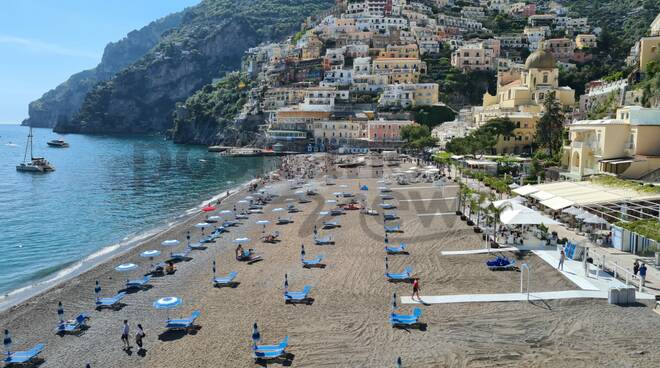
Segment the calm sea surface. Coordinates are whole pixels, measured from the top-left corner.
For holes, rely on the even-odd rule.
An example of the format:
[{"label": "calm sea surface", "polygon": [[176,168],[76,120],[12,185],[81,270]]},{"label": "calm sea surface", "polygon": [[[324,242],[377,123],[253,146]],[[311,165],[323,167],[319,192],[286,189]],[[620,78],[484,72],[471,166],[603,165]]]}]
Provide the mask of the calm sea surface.
[{"label": "calm sea surface", "polygon": [[267,158],[229,158],[206,152],[204,147],[173,144],[157,136],[132,137],[65,135],[61,137],[72,145],[66,149],[49,148],[45,142],[59,137],[48,129],[34,129],[34,155],[46,157],[57,170],[47,174],[18,173],[14,167],[23,160],[28,128],[0,124],[0,295],[32,284],[38,280],[48,280],[62,276],[78,262],[102,254],[120,243],[130,242],[140,235],[166,225],[220,192],[236,186],[274,168],[276,160]]}]

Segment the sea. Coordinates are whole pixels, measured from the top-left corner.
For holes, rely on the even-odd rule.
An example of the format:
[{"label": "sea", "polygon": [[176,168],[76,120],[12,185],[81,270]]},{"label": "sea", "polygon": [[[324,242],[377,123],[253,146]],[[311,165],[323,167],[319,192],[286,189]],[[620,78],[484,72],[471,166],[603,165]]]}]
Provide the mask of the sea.
[{"label": "sea", "polygon": [[[222,194],[274,169],[278,159],[261,157],[228,157],[208,152],[206,147],[174,144],[157,135],[148,136],[58,135],[47,129],[33,129],[33,156],[44,157],[56,167],[54,172],[39,174],[17,172],[15,166],[23,161],[29,128],[16,125],[0,125],[0,305],[19,294],[25,295],[69,277],[120,251],[124,250],[186,218],[211,200],[219,198]],[[70,144],[70,148],[49,148],[46,141],[60,137]]]}]

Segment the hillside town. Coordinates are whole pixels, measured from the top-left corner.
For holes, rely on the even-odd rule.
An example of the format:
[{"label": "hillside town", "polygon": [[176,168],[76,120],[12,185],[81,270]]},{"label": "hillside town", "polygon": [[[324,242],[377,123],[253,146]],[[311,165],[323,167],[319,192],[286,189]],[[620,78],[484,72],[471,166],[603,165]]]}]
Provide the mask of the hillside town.
[{"label": "hillside town", "polygon": [[[649,36],[641,38],[630,51],[626,62],[634,73],[613,78],[589,81],[580,95],[573,89],[560,83],[560,70],[570,70],[592,59],[602,31],[585,17],[570,17],[566,7],[556,2],[518,2],[503,0],[455,2],[450,0],[419,1],[393,0],[338,1],[334,11],[308,20],[294,37],[283,42],[266,44],[250,49],[244,59],[242,70],[258,80],[258,86],[250,91],[249,100],[243,107],[243,116],[263,112],[268,118],[261,131],[271,145],[278,144],[288,150],[302,152],[365,149],[377,150],[402,148],[407,140],[401,134],[425,134],[426,127],[441,149],[453,139],[467,136],[495,119],[505,119],[513,123],[515,129],[499,135],[486,154],[531,156],[537,146],[537,125],[545,112],[544,101],[551,94],[562,112],[563,144],[560,172],[567,178],[577,179],[603,172],[639,179],[647,175],[657,175],[660,168],[660,98],[632,85],[644,79],[650,67],[655,69],[660,55],[660,14],[649,27]],[[494,90],[483,89],[479,104],[447,104],[440,87],[429,75],[438,59],[433,56],[445,52],[453,68],[472,78],[479,73],[489,73],[495,82]],[[495,32],[485,27],[483,21],[495,13],[525,24],[521,32]],[[444,90],[445,95],[465,92]]]}]

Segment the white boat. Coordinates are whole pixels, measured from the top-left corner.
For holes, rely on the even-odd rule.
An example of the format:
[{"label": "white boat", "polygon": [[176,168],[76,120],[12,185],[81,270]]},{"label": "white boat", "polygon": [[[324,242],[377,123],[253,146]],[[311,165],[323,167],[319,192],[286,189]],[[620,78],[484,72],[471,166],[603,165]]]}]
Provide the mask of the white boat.
[{"label": "white boat", "polygon": [[69,146],[69,144],[63,140],[61,139],[55,139],[47,142],[48,146],[58,148],[68,148]]},{"label": "white boat", "polygon": [[[55,169],[45,158],[41,157],[34,157],[32,149],[32,140],[33,136],[32,132],[32,128],[30,126],[23,162],[16,166],[16,170],[20,172],[30,172],[41,173],[54,171]],[[30,160],[28,161],[27,159],[28,149],[30,154]]]}]

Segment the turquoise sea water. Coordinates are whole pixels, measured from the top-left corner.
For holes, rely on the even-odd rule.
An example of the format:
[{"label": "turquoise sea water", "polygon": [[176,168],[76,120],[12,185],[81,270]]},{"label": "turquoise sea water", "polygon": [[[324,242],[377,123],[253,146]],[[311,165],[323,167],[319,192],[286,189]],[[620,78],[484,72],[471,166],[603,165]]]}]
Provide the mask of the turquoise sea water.
[{"label": "turquoise sea water", "polygon": [[140,237],[181,217],[212,197],[274,168],[276,160],[268,158],[228,158],[207,152],[205,147],[176,145],[157,136],[133,137],[66,135],[61,137],[72,145],[66,149],[50,148],[45,143],[59,136],[46,129],[34,129],[34,155],[46,157],[55,167],[57,171],[46,174],[17,173],[15,166],[22,161],[28,129],[20,126],[0,125],[0,265],[0,295],[28,286],[39,280],[52,280],[62,276],[82,260],[89,260]]}]

